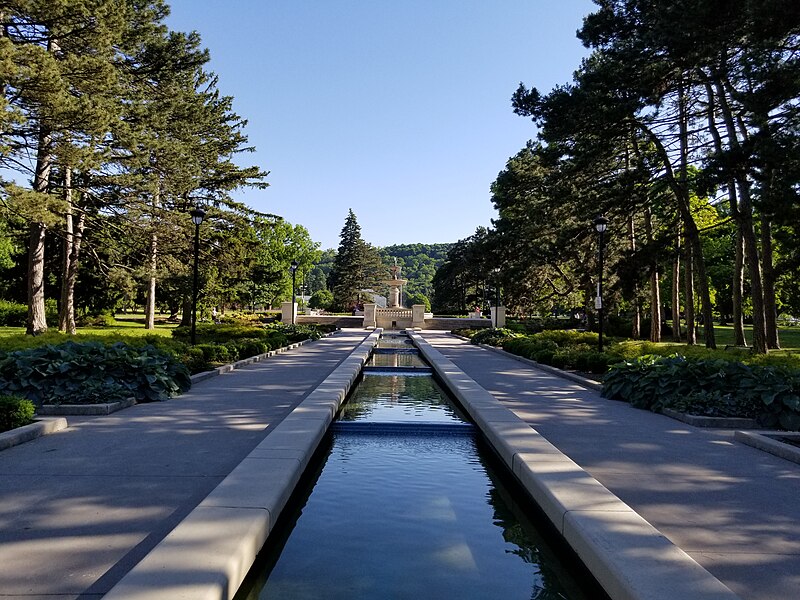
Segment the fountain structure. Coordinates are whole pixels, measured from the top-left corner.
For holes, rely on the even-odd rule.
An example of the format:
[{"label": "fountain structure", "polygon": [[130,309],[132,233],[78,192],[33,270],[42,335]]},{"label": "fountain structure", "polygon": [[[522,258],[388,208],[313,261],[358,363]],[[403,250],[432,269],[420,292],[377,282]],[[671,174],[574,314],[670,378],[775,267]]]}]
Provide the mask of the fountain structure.
[{"label": "fountain structure", "polygon": [[386,308],[380,308],[373,304],[364,304],[364,327],[381,327],[387,329],[402,329],[412,327],[420,328],[424,326],[424,306],[415,306],[410,309],[403,307],[400,302],[402,286],[406,284],[407,280],[401,278],[400,273],[401,268],[397,265],[396,258],[395,263],[390,269],[392,278],[381,282],[389,286],[389,291]]},{"label": "fountain structure", "polygon": [[401,287],[407,283],[407,280],[400,278],[400,272],[401,268],[398,266],[395,258],[395,263],[390,269],[392,275],[392,279],[382,281],[381,283],[388,285],[390,289],[387,301],[387,308],[401,308],[400,299],[400,293]]}]

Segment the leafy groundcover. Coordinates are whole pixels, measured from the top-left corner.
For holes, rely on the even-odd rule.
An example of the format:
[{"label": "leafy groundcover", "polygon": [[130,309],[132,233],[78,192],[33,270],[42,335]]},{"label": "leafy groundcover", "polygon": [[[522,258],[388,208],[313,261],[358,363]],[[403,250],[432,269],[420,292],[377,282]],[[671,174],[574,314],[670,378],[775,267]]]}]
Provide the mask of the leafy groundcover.
[{"label": "leafy groundcover", "polygon": [[0,396],[0,433],[24,426],[32,423],[35,411],[35,407],[31,401],[25,398],[18,396]]},{"label": "leafy groundcover", "polygon": [[24,396],[38,406],[45,404],[90,404],[119,401],[132,397],[139,402],[159,401],[187,390],[192,386],[188,369],[172,355],[151,345],[132,347],[120,342],[108,345],[95,341],[81,342],[68,341],[57,345],[48,345],[0,354],[0,394]]},{"label": "leafy groundcover", "polygon": [[800,371],[789,367],[749,365],[740,362],[723,360],[694,360],[678,355],[664,357],[650,355],[613,365],[603,379],[603,395],[608,398],[624,400],[636,407],[658,411],[667,408],[708,416],[730,416],[756,418],[763,427],[778,427],[788,430],[800,430]]}]

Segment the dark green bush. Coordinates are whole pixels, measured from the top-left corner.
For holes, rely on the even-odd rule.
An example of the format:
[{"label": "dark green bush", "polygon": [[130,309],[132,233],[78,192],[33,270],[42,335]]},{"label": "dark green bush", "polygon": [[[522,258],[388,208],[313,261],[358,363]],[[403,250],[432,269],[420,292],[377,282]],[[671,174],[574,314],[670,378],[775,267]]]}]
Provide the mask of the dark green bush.
[{"label": "dark green bush", "polygon": [[500,346],[504,340],[515,337],[518,335],[508,329],[502,328],[481,329],[471,337],[471,343],[476,345],[480,344],[484,344],[492,346]]},{"label": "dark green bush", "polygon": [[486,331],[486,328],[477,329],[467,328],[462,328],[460,329],[454,329],[451,333],[458,335],[462,337],[469,338],[471,339],[475,334],[481,331]]},{"label": "dark green bush", "polygon": [[614,365],[606,375],[603,384],[603,396],[629,401],[633,406],[659,411],[666,406],[673,406],[692,396],[701,399],[702,403],[716,402],[721,410],[737,406],[744,407],[743,416],[749,416],[749,407],[753,406],[760,423],[767,427],[780,427],[791,430],[800,430],[800,370],[769,366],[748,365],[740,362],[723,360],[694,360],[678,355],[668,357],[648,356]]},{"label": "dark green bush", "polygon": [[614,364],[623,359],[617,352],[598,352],[596,348],[598,340],[598,334],[588,332],[547,330],[529,336],[505,339],[502,343],[503,348],[507,351],[530,359],[540,363],[549,365],[562,369],[573,369],[584,372],[601,374],[607,371],[609,365]]},{"label": "dark green bush", "polygon": [[204,371],[214,366],[261,354],[284,347],[291,343],[311,339],[319,339],[325,333],[335,330],[335,326],[307,324],[292,324],[272,323],[266,325],[240,320],[216,324],[208,323],[198,323],[196,327],[197,344],[192,351],[188,344],[191,330],[187,327],[179,327],[173,330],[173,336],[181,346],[174,351],[193,373]]},{"label": "dark green bush", "polygon": [[117,324],[113,312],[109,311],[93,314],[79,315],[76,320],[77,327],[111,327]]},{"label": "dark green bush", "polygon": [[0,396],[0,432],[6,431],[32,423],[35,411],[34,404],[29,400],[19,396],[8,395],[6,396]]},{"label": "dark green bush", "polygon": [[24,327],[26,324],[27,314],[28,310],[27,305],[10,302],[4,300],[0,300],[0,326],[9,327]]},{"label": "dark green bush", "polygon": [[69,341],[58,345],[48,345],[0,354],[0,393],[21,395],[33,401],[36,405],[70,403],[86,404],[115,401],[133,397],[138,401],[150,401],[161,400],[190,388],[191,382],[187,368],[172,355],[149,345],[137,349],[120,342],[108,345],[97,342],[80,342]]}]

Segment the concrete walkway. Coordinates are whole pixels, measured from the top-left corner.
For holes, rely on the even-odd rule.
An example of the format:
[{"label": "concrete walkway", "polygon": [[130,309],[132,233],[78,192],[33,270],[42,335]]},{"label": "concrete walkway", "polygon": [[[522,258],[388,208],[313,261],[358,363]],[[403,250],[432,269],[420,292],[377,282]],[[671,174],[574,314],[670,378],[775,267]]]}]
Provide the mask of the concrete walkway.
[{"label": "concrete walkway", "polygon": [[235,371],[196,384],[190,392],[167,402],[139,405],[105,417],[68,417],[69,428],[0,452],[0,599],[50,600],[100,598],[216,487],[268,433],[366,338],[368,332],[348,330]]},{"label": "concrete walkway", "polygon": [[732,431],[697,429],[664,416],[636,409],[620,402],[603,399],[598,393],[490,350],[479,348],[443,332],[422,332],[426,340],[484,388],[604,485],[744,600],[790,600],[800,598],[800,466],[733,441]]}]

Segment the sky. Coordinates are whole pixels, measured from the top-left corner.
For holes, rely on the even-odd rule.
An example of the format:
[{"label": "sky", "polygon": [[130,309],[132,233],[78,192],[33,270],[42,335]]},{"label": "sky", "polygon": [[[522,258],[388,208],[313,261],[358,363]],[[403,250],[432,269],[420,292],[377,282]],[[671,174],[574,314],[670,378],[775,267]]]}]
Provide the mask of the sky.
[{"label": "sky", "polygon": [[258,211],[280,215],[289,222],[305,226],[323,249],[336,248],[349,208],[355,212],[364,240],[377,247],[407,243],[447,243],[468,237],[496,217],[489,188],[508,160],[537,134],[532,121],[514,114],[509,100],[521,81],[544,92],[569,81],[587,51],[575,36],[584,16],[597,8],[588,0],[167,0],[172,11],[166,25],[177,31],[197,31],[211,54],[209,69],[218,75],[220,92],[234,98],[234,111],[249,121],[245,131],[256,152],[237,160],[241,164],[254,164],[269,172],[268,189],[238,191],[235,197]]}]

